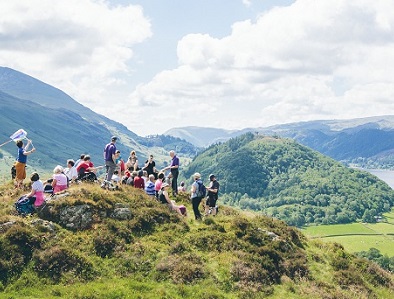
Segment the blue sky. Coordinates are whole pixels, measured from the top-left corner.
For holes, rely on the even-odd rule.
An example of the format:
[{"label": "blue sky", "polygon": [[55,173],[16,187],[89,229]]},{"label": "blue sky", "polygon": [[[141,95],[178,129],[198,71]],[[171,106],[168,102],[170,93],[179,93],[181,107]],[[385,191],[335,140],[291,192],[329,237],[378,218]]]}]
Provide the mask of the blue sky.
[{"label": "blue sky", "polygon": [[394,1],[388,0],[297,0],[293,1],[277,0],[200,0],[135,0],[20,0],[16,1],[0,1],[0,64],[26,73],[62,90],[79,102],[97,112],[122,123],[139,135],[162,133],[173,127],[198,126],[237,129],[320,119],[341,119],[394,114]]}]

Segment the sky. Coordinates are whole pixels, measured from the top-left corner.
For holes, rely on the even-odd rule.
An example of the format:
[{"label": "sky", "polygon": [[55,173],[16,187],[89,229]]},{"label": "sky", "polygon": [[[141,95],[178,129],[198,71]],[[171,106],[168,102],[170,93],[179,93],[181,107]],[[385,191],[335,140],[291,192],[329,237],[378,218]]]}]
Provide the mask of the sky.
[{"label": "sky", "polygon": [[394,114],[394,0],[174,0],[20,0],[16,1],[0,0],[0,65],[20,71],[61,89],[77,101],[95,111],[123,124],[139,135],[161,134],[171,128],[191,126],[238,129],[313,120],[345,119]]}]

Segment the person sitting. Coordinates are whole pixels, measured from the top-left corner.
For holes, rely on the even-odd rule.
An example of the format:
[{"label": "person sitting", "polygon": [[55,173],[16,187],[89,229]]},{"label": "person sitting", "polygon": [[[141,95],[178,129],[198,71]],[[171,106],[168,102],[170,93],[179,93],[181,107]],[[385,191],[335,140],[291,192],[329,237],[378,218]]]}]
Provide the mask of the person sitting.
[{"label": "person sitting", "polygon": [[145,189],[145,185],[144,181],[145,182],[143,178],[143,171],[141,170],[137,173],[139,174],[135,177],[134,178],[134,187],[137,188],[145,190],[143,189]]},{"label": "person sitting", "polygon": [[184,181],[183,180],[180,184],[180,186],[178,188],[178,193],[182,193],[186,192],[186,189]]},{"label": "person sitting", "polygon": [[156,195],[155,188],[155,176],[152,174],[149,175],[149,180],[147,182],[145,186],[145,191],[147,195],[154,197]]},{"label": "person sitting", "polygon": [[171,200],[170,200],[168,192],[169,183],[163,183],[161,189],[161,190],[159,193],[159,201],[164,204],[167,204],[170,210],[176,211],[179,215],[183,216],[187,216],[186,207],[183,205],[177,205],[175,201]]},{"label": "person sitting", "polygon": [[148,159],[145,162],[145,164],[143,170],[146,170],[148,174],[148,175],[153,174],[155,177],[155,181],[157,178],[158,172],[154,165],[156,165],[154,160],[153,159],[153,155],[150,155]]},{"label": "person sitting", "polygon": [[81,154],[79,159],[76,160],[74,166],[77,168],[82,161],[83,163],[84,158],[86,154]]},{"label": "person sitting", "polygon": [[78,173],[76,167],[75,168],[75,163],[73,159],[69,159],[68,161],[67,159],[67,167],[66,167],[63,172],[67,177],[69,182],[71,183],[76,181],[78,177]]},{"label": "person sitting", "polygon": [[30,179],[32,183],[31,187],[31,191],[30,193],[25,195],[27,197],[32,199],[31,202],[35,201],[34,202],[34,207],[38,207],[43,205],[45,201],[44,190],[44,186],[42,181],[41,181],[39,176],[37,172],[33,172],[31,175]]},{"label": "person sitting", "polygon": [[130,170],[131,171],[135,171],[139,170],[138,163],[138,159],[135,151],[131,151],[130,155],[127,162],[126,163],[126,168]]},{"label": "person sitting", "polygon": [[161,189],[163,182],[165,176],[163,172],[162,172],[158,174],[158,177],[155,183],[155,188],[156,198],[158,198],[159,194],[159,192]]},{"label": "person sitting", "polygon": [[171,200],[169,199],[168,190],[169,184],[167,183],[163,183],[161,186],[161,190],[159,191],[158,200],[163,204],[171,205]]},{"label": "person sitting", "polygon": [[125,170],[126,168],[125,163],[121,156],[121,154],[119,150],[116,150],[115,155],[116,160],[115,161],[116,166],[116,170],[118,170],[118,174],[121,178],[125,174]]},{"label": "person sitting", "polygon": [[68,188],[68,180],[67,176],[63,173],[63,167],[59,165],[58,165],[53,169],[54,174],[52,178],[53,179],[51,184],[53,188],[53,193],[55,194],[64,190]]},{"label": "person sitting", "polygon": [[147,172],[148,171],[142,170],[143,172],[143,176],[142,177],[144,180],[144,184],[146,187],[148,180],[149,182],[149,176]]},{"label": "person sitting", "polygon": [[115,170],[113,176],[112,174],[112,178],[111,180],[116,184],[118,184],[120,182],[121,178],[119,176],[118,170]]},{"label": "person sitting", "polygon": [[175,211],[181,216],[185,216],[186,218],[187,214],[187,211],[185,206],[183,205],[177,205],[177,203],[173,200],[171,200],[171,204],[170,208],[174,211]]},{"label": "person sitting", "polygon": [[96,172],[96,168],[95,168],[93,163],[91,162],[90,157],[89,155],[85,155],[85,156],[82,162],[80,162],[77,168],[78,175],[78,179],[82,181],[93,181],[97,180]]}]

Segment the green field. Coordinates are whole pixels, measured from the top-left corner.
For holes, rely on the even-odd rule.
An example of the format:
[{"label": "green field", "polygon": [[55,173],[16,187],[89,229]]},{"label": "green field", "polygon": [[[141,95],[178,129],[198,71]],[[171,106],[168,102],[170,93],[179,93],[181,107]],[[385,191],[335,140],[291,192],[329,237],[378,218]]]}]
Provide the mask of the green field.
[{"label": "green field", "polygon": [[342,244],[348,251],[353,252],[366,251],[372,248],[378,249],[382,254],[386,254],[391,257],[394,256],[394,208],[391,212],[384,215],[387,222],[373,224],[361,223],[356,223],[341,225],[335,225],[313,226],[302,229],[303,233],[312,238],[319,238],[324,241],[331,242],[336,242]]}]

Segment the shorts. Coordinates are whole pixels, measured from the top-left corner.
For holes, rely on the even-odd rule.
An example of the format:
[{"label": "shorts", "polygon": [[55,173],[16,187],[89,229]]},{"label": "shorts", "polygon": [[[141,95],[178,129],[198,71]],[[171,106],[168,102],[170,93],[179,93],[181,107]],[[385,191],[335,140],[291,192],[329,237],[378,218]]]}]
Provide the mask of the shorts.
[{"label": "shorts", "polygon": [[206,201],[206,205],[213,208],[216,206],[217,199],[216,198],[212,198],[208,197]]},{"label": "shorts", "polygon": [[15,164],[16,172],[16,179],[20,180],[24,180],[26,177],[26,171],[25,166],[26,168],[26,163],[22,163],[17,161]]}]

